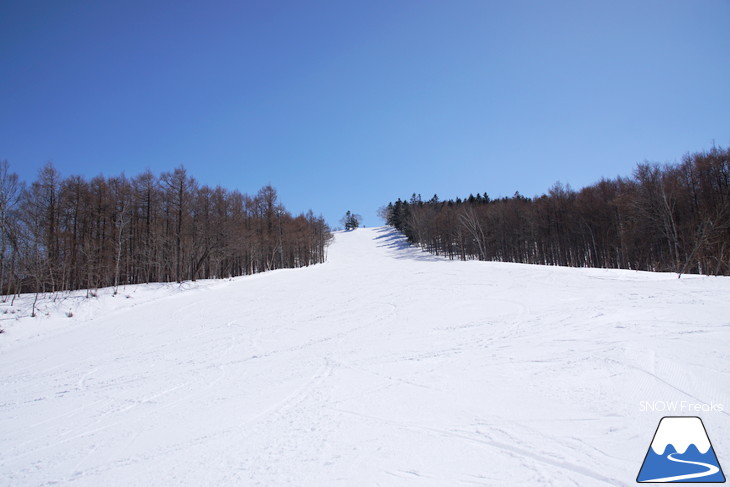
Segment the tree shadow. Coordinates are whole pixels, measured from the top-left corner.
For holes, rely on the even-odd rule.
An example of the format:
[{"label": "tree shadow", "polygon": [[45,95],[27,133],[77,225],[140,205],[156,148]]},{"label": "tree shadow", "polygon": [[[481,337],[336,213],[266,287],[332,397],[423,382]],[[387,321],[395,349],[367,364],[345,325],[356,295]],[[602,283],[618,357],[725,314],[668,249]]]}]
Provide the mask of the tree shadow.
[{"label": "tree shadow", "polygon": [[378,247],[388,249],[391,257],[403,260],[432,261],[440,261],[449,260],[444,257],[431,254],[421,249],[419,246],[410,244],[405,236],[399,231],[391,227],[386,226],[375,230],[379,235],[374,238]]}]

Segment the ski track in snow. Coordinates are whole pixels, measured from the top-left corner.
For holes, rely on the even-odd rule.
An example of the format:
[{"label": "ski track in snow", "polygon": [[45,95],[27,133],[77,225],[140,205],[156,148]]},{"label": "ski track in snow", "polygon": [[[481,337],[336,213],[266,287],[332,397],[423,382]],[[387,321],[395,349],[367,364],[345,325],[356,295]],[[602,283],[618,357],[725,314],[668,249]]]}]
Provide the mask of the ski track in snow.
[{"label": "ski track in snow", "polygon": [[[384,227],[337,234],[326,264],[227,280],[169,285],[129,286],[114,297],[102,290],[98,298],[84,299],[81,292],[41,303],[42,318],[4,319],[0,347],[0,486],[35,485],[113,486],[224,485],[278,486],[523,485],[583,486],[632,485],[662,412],[639,412],[639,401],[682,401],[724,404],[725,412],[702,414],[718,456],[729,451],[730,365],[730,279],[641,272],[451,261],[408,247],[400,235]],[[22,297],[4,311],[21,315],[33,297]]]}]

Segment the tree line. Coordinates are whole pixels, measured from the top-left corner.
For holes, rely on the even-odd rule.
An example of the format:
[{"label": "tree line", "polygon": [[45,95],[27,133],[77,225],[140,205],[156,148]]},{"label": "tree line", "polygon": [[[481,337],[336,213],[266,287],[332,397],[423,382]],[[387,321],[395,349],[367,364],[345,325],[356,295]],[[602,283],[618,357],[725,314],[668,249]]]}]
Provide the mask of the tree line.
[{"label": "tree line", "polygon": [[265,186],[252,196],[235,191],[200,184],[182,167],[156,176],[148,171],[132,178],[126,176],[85,178],[78,176],[62,177],[50,162],[41,169],[36,180],[27,186],[10,169],[7,161],[0,161],[0,291],[5,295],[27,292],[53,292],[63,290],[88,289],[90,293],[99,288],[127,284],[178,281],[239,276],[281,268],[299,267],[324,262],[326,248],[332,236],[323,218],[310,212],[295,216],[284,209],[273,186]]},{"label": "tree line", "polygon": [[382,215],[388,224],[403,232],[411,243],[417,244],[429,252],[463,260],[471,259],[582,267],[614,268],[722,275],[730,275],[730,149],[715,148],[709,151],[685,155],[679,163],[661,165],[645,163],[637,165],[632,176],[603,180],[577,191],[557,182],[546,194],[532,198],[520,195],[492,200],[487,194],[441,201],[436,196],[426,201],[414,194],[411,199],[392,202],[382,209]]}]

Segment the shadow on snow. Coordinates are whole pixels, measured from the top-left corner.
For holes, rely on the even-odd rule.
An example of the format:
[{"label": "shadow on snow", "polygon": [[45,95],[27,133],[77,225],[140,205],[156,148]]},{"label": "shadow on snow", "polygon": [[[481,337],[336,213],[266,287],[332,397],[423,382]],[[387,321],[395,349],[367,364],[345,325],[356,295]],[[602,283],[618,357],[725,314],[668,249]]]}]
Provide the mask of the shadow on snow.
[{"label": "shadow on snow", "polygon": [[395,229],[390,227],[385,227],[375,230],[379,235],[374,238],[380,248],[385,248],[391,251],[390,253],[393,258],[400,259],[422,261],[444,261],[445,257],[433,255],[419,248],[418,246],[410,244],[402,233]]}]

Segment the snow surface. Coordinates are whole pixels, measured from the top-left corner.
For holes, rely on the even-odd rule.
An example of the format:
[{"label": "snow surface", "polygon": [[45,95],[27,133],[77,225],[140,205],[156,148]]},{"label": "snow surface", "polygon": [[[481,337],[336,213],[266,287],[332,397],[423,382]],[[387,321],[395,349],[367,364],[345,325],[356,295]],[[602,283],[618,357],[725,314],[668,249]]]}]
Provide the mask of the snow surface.
[{"label": "snow surface", "polygon": [[32,295],[1,306],[0,357],[0,485],[75,485],[94,486],[243,485],[282,486],[633,485],[662,413],[641,411],[640,401],[681,401],[724,404],[725,411],[701,413],[720,461],[730,456],[730,279],[628,271],[566,268],[499,263],[447,261],[408,247],[400,235],[385,227],[336,234],[327,264],[227,280],[122,287],[117,297],[105,289],[92,299],[77,291],[41,301],[39,318],[28,317]]},{"label": "snow surface", "polygon": [[662,419],[652,442],[651,447],[657,455],[663,455],[666,448],[671,443],[678,454],[684,454],[691,444],[695,445],[700,453],[705,454],[710,449],[711,444],[703,427],[701,420],[697,417],[667,417]]}]

